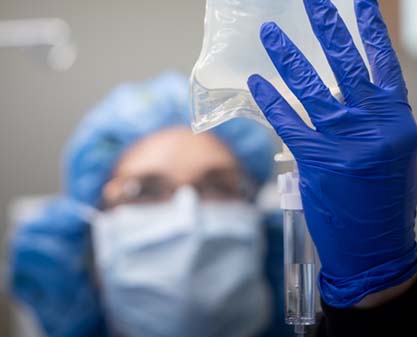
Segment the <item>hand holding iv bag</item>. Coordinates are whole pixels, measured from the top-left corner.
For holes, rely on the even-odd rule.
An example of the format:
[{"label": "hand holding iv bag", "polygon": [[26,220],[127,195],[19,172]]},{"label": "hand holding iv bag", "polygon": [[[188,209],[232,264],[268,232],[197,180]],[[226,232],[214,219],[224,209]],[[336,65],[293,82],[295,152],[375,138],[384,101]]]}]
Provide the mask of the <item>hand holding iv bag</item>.
[{"label": "hand holding iv bag", "polygon": [[[323,267],[319,277],[322,297],[328,305],[339,307],[352,306],[368,295],[402,283],[417,272],[417,250],[414,231],[417,197],[417,128],[407,97],[407,92],[398,60],[393,49],[376,0],[304,0],[307,16],[302,0],[282,1],[208,1],[206,23],[206,35],[201,56],[194,69],[191,82],[192,88],[193,128],[197,133],[235,117],[245,116],[266,123],[257,105],[261,108],[270,123],[289,147],[296,158],[300,174],[300,189],[308,225],[318,250]],[[272,64],[259,41],[259,26],[266,21],[275,21],[262,26],[262,40],[276,68]],[[257,104],[247,94],[246,79],[254,73],[262,74],[250,78],[249,85]],[[315,129],[309,128],[302,120],[309,122],[310,117]],[[214,21],[218,29],[211,29]],[[245,19],[246,24],[236,28]],[[363,44],[367,48],[365,58]]]},{"label": "hand holding iv bag", "polygon": [[[254,119],[270,128],[270,125],[253,99],[246,84],[248,77],[254,73],[259,73],[266,77],[274,85],[301,116],[308,121],[308,116],[303,106],[287,86],[269,58],[259,38],[259,29],[264,22],[271,21],[277,22],[299,46],[313,64],[335,96],[341,98],[337,83],[332,71],[310,25],[302,0],[207,0],[205,35],[202,52],[194,68],[191,79],[192,105],[192,127],[195,132],[204,131],[235,117],[246,117]],[[298,191],[298,173],[280,176],[281,184],[285,181],[294,187],[280,196],[284,213],[284,239],[285,270],[284,274],[286,322],[295,326],[296,333],[302,336],[305,332],[304,326],[315,323],[315,305],[316,271],[315,250],[306,226],[301,203],[301,197]],[[336,0],[339,9],[350,26],[356,41],[360,43],[360,38],[357,30],[353,2],[344,0]],[[282,200],[288,197],[297,202],[284,204]],[[293,160],[291,155],[283,154],[281,160]]]},{"label": "hand holding iv bag", "polygon": [[326,304],[335,307],[342,308],[354,306],[367,296],[401,284],[410,279],[417,273],[417,248],[414,229],[417,199],[417,125],[407,98],[407,90],[398,59],[392,45],[376,0],[355,0],[358,25],[371,68],[369,72],[337,10],[329,0],[304,0],[312,26],[336,77],[344,97],[343,104],[334,98],[312,65],[279,27],[273,23],[264,24],[261,31],[262,42],[278,71],[308,112],[315,129],[308,127],[273,85],[258,75],[251,76],[248,83],[254,98],[271,124],[295,156],[300,175],[300,190],[307,223],[321,260],[322,267],[319,278],[320,293]]}]

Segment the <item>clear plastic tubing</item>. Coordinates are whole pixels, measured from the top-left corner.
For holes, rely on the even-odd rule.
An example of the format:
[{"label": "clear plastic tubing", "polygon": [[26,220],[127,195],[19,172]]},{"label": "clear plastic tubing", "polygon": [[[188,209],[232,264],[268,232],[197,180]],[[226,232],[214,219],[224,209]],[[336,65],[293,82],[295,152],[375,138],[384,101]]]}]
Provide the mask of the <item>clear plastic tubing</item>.
[{"label": "clear plastic tubing", "polygon": [[299,335],[303,331],[302,326],[315,324],[316,306],[316,279],[315,248],[307,228],[303,211],[297,210],[285,210],[284,214],[284,278],[286,324],[295,325]]},{"label": "clear plastic tubing", "polygon": [[[316,288],[317,267],[318,260],[315,247],[310,235],[305,218],[299,188],[299,174],[296,166],[294,163],[294,171],[280,175],[278,178],[278,182],[281,199],[281,205],[284,215],[284,231],[283,235],[284,243],[284,269],[285,313],[285,320],[287,324],[294,325],[296,336],[303,336],[306,332],[306,326],[315,324],[316,320],[317,304],[317,293]],[[277,157],[285,160],[284,153]]]}]

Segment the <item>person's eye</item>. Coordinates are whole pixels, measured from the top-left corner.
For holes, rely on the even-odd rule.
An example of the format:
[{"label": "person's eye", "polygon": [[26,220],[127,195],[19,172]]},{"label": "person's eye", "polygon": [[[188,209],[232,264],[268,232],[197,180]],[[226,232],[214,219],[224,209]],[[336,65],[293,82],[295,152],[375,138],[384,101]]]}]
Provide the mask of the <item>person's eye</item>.
[{"label": "person's eye", "polygon": [[196,185],[197,188],[202,198],[207,199],[240,199],[249,200],[255,192],[255,187],[248,178],[236,169],[215,169],[209,171],[201,177],[200,181]]},{"label": "person's eye", "polygon": [[144,177],[134,177],[126,179],[116,184],[113,188],[114,192],[107,194],[106,206],[113,207],[120,205],[127,204],[139,203],[162,202],[168,199],[172,196],[174,189],[171,184],[167,179],[157,176],[148,176]]},{"label": "person's eye", "polygon": [[171,196],[172,192],[172,188],[167,184],[162,182],[154,181],[147,181],[141,183],[137,193],[133,196],[136,202],[154,202],[163,201],[167,199]]},{"label": "person's eye", "polygon": [[247,185],[240,181],[228,180],[230,181],[224,180],[226,181],[217,181],[207,182],[200,187],[200,193],[202,198],[209,199],[248,199],[250,196],[250,190]]}]

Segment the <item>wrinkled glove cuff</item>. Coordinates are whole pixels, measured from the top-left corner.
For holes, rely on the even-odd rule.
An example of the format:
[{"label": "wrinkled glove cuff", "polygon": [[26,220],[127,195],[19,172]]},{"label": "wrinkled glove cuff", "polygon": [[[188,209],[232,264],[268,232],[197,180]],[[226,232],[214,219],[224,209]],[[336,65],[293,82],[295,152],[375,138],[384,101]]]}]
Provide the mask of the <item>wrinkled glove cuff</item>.
[{"label": "wrinkled glove cuff", "polygon": [[414,245],[413,249],[405,256],[378,266],[349,278],[339,277],[335,277],[328,274],[323,270],[319,274],[319,288],[323,301],[328,305],[337,308],[348,308],[358,303],[367,296],[401,284],[409,279],[417,273],[417,245]]}]

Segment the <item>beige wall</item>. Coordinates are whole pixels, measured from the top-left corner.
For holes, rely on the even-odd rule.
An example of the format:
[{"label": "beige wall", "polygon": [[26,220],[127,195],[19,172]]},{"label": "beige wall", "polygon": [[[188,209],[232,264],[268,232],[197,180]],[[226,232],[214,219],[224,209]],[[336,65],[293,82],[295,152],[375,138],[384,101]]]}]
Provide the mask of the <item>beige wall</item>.
[{"label": "beige wall", "polygon": [[[400,43],[400,38],[399,36],[400,32],[399,28],[400,12],[399,8],[400,0],[379,0],[379,2],[388,25],[393,42],[394,46],[398,52],[401,61],[404,74],[408,85],[409,93],[410,100],[414,109],[415,114],[417,117],[417,59],[413,59],[405,53]],[[416,14],[416,21],[417,19],[417,12]]]},{"label": "beige wall", "polygon": [[[176,68],[188,74],[200,50],[203,26],[204,0],[147,1],[143,0],[112,1],[108,0],[75,0],[67,1],[45,0],[0,0],[0,20],[9,19],[56,16],[64,18],[72,27],[79,47],[80,57],[73,69],[66,73],[54,73],[37,64],[22,51],[14,50],[0,50],[0,238],[6,222],[6,207],[12,198],[25,194],[40,194],[57,192],[59,184],[59,161],[61,148],[81,116],[114,86],[122,81],[140,79],[151,76],[162,69]],[[417,62],[401,54],[404,72],[408,82],[412,102],[417,112]],[[380,0],[394,36],[396,38],[396,0]],[[0,293],[0,336],[7,337],[7,317]]]}]

